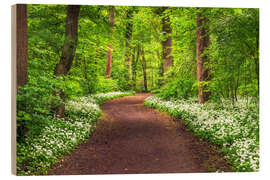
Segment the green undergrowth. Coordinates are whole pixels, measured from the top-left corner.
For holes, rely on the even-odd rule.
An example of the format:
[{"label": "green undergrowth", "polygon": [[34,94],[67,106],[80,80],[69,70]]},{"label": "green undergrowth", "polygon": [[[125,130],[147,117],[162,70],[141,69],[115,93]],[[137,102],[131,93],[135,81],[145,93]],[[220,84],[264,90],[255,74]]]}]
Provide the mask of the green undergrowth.
[{"label": "green undergrowth", "polygon": [[47,174],[47,172],[51,166],[56,164],[67,154],[71,153],[73,149],[87,139],[91,133],[95,130],[97,121],[101,115],[101,111],[99,104],[103,103],[104,101],[135,94],[134,92],[111,92],[107,93],[103,93],[77,98],[66,102],[66,118],[62,119],[57,117],[47,117],[43,119],[46,121],[46,127],[44,127],[39,135],[35,137],[31,136],[27,137],[24,142],[17,143],[17,175],[30,175]]},{"label": "green undergrowth", "polygon": [[250,172],[259,170],[259,109],[257,104],[248,104],[243,100],[240,99],[236,104],[232,105],[228,99],[220,103],[214,103],[198,104],[196,99],[192,98],[185,100],[164,100],[159,97],[151,96],[144,101],[145,105],[155,108],[168,113],[174,117],[178,118],[184,121],[188,128],[194,132],[196,136],[200,137],[222,147],[221,151],[229,163],[232,167],[234,171],[241,172]]}]

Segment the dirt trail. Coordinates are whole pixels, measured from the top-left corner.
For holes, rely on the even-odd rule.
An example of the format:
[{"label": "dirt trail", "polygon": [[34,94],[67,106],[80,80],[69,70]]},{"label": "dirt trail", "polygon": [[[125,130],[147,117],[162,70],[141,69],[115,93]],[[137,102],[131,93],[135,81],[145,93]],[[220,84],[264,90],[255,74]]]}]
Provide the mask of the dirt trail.
[{"label": "dirt trail", "polygon": [[197,172],[214,172],[219,169],[223,171],[231,171],[231,169],[224,160],[214,149],[208,142],[202,141],[198,138],[194,136],[192,132],[188,131],[184,125],[178,119],[177,123],[169,116],[156,110],[147,107],[143,105],[143,100],[151,94],[137,94],[134,96],[125,97],[106,102],[102,105],[103,115],[98,124],[97,128],[88,141],[77,147],[70,155],[66,156],[60,167],[52,169],[48,174],[119,174],[142,173],[174,173]]}]

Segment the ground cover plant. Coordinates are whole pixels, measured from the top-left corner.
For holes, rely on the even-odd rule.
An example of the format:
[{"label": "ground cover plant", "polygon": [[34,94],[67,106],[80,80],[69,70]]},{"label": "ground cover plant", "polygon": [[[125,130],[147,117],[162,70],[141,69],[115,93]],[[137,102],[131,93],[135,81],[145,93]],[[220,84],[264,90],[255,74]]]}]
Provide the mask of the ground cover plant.
[{"label": "ground cover plant", "polygon": [[258,106],[254,103],[247,104],[246,99],[239,99],[236,104],[232,105],[230,100],[225,101],[218,103],[199,104],[196,97],[185,100],[163,100],[162,98],[155,96],[151,96],[145,100],[145,105],[167,112],[171,115],[184,121],[190,130],[194,131],[196,135],[202,138],[222,147],[220,151],[224,153],[229,163],[231,164],[235,171],[259,171],[259,119]]},{"label": "ground cover plant", "polygon": [[82,97],[77,98],[73,100],[69,100],[66,105],[66,119],[62,119],[57,117],[48,117],[47,121],[47,125],[37,137],[29,137],[25,139],[25,142],[17,144],[17,167],[18,175],[45,174],[50,167],[50,166],[58,162],[65,155],[70,152],[78,145],[88,138],[91,133],[95,130],[96,123],[101,114],[101,111],[98,105],[105,101],[120,97],[134,94],[134,92],[110,92],[108,93],[104,93]]}]

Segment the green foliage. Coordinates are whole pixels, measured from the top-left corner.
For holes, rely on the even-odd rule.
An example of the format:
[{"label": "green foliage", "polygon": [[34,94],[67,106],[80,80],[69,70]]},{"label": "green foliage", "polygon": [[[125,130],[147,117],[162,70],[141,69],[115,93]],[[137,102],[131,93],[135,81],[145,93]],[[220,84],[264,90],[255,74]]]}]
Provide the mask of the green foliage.
[{"label": "green foliage", "polygon": [[84,90],[83,87],[80,82],[81,82],[82,79],[78,78],[79,77],[74,77],[66,76],[64,82],[63,81],[64,85],[64,86],[63,90],[67,99],[72,99],[78,96],[80,96],[84,95],[83,90]]},{"label": "green foliage", "polygon": [[194,83],[196,83],[196,81],[192,79],[178,79],[171,81],[163,87],[161,89],[159,94],[156,95],[164,99],[179,99],[183,98],[186,99],[190,97],[193,97],[197,92],[197,88],[194,88]]},{"label": "green foliage", "polygon": [[102,77],[104,76],[100,76],[97,78],[99,78],[98,82],[99,82],[97,85],[96,90],[98,93],[102,93],[115,91],[119,90],[119,85],[118,87],[117,81],[114,80],[110,78],[109,79]]},{"label": "green foliage", "polygon": [[[214,96],[221,97],[231,98],[236,101],[236,95],[249,96],[254,96],[258,97],[259,89],[258,85],[259,79],[259,61],[258,57],[259,51],[259,14],[258,9],[212,9],[213,14],[209,15],[211,23],[211,46],[209,50],[210,60],[210,65],[212,72],[211,88]],[[216,16],[216,12],[221,15]]]},{"label": "green foliage", "polygon": [[57,96],[53,95],[58,93],[57,90],[58,88],[63,86],[60,81],[49,76],[45,74],[37,76],[32,75],[30,71],[29,75],[28,82],[23,88],[19,88],[17,95],[17,140],[20,141],[24,139],[22,139],[26,134],[29,136],[34,136],[39,134],[42,129],[46,126],[46,119],[53,113],[52,110],[57,107],[60,102],[61,104],[61,99]]}]

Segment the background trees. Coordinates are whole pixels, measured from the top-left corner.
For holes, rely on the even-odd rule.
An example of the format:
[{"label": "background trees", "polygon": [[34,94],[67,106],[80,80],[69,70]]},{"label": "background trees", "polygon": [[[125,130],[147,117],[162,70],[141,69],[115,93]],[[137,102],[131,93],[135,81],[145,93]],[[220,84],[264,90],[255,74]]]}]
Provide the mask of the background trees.
[{"label": "background trees", "polygon": [[[23,75],[24,93],[18,93],[17,101],[19,121],[29,124],[31,135],[38,134],[46,124],[46,119],[54,115],[53,110],[59,108],[65,98],[70,99],[80,96],[102,92],[134,90],[138,92],[144,91],[157,93],[161,97],[171,99],[187,98],[200,95],[200,102],[213,101],[218,101],[223,98],[230,98],[232,103],[243,97],[248,101],[258,102],[259,90],[259,9],[219,8],[206,8],[156,7],[98,6],[33,5],[27,5],[28,49],[27,84]],[[19,58],[27,56],[25,54],[18,57],[19,62],[24,63]],[[64,109],[57,114],[63,117]],[[27,16],[20,16],[25,20]],[[114,48],[108,48],[108,45]]]}]

